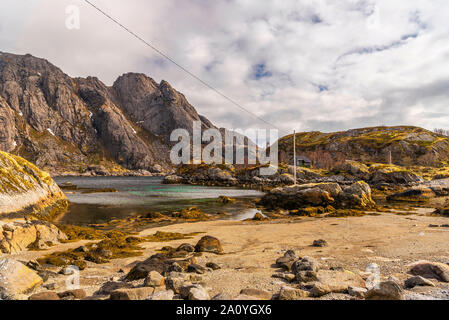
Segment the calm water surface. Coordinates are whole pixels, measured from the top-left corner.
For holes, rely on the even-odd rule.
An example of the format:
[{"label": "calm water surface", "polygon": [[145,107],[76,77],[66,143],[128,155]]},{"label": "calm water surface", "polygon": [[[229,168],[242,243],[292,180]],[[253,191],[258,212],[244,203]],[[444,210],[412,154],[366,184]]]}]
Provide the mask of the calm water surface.
[{"label": "calm water surface", "polygon": [[[65,191],[67,196],[71,203],[69,212],[59,219],[61,223],[79,224],[83,225],[93,223],[103,223],[115,218],[120,218],[147,213],[151,211],[167,212],[192,206],[196,206],[208,213],[226,213],[228,218],[239,220],[253,217],[258,210],[251,204],[254,198],[262,196],[262,192],[253,190],[233,188],[184,185],[163,185],[161,177],[57,177],[53,179],[59,184],[70,182],[81,188],[114,188],[120,192],[106,193],[95,193],[85,194],[75,191]],[[238,199],[235,203],[225,205],[218,203],[217,198],[222,195]]]}]

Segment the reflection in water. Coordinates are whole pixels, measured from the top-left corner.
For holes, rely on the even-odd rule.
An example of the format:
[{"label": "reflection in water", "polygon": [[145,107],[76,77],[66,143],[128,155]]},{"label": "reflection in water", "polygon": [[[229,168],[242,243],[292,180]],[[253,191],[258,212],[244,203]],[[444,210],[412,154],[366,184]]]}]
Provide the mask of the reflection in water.
[{"label": "reflection in water", "polygon": [[[115,218],[121,218],[141,214],[145,214],[151,211],[167,212],[192,206],[196,206],[206,213],[226,213],[228,218],[240,220],[253,217],[257,211],[252,204],[253,198],[260,197],[263,193],[258,191],[233,188],[199,186],[185,185],[163,185],[160,177],[59,177],[54,180],[59,184],[70,182],[81,188],[113,188],[120,191],[113,193],[95,193],[85,194],[74,191],[66,191],[67,196],[71,203],[69,212],[59,219],[61,223],[78,224],[103,223]],[[224,205],[218,202],[217,198],[222,195],[238,199],[235,203]]]}]

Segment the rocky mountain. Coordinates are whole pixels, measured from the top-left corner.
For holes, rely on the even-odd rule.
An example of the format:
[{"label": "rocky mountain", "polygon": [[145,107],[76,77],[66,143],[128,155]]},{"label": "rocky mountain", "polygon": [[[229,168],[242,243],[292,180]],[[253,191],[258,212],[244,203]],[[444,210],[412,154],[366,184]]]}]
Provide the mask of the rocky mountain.
[{"label": "rocky mountain", "polygon": [[74,172],[83,173],[91,171],[104,174],[115,173],[123,173],[127,170],[144,170],[152,172],[160,172],[170,167],[169,158],[169,135],[174,128],[192,129],[192,120],[200,120],[204,129],[213,127],[212,123],[204,117],[199,115],[183,95],[172,88],[168,82],[163,81],[159,84],[143,74],[130,73],[120,76],[111,88],[107,86],[95,77],[81,78],[71,78],[58,68],[45,60],[28,55],[17,55],[0,52],[0,149],[23,157],[52,173]]},{"label": "rocky mountain", "polygon": [[[350,130],[346,131],[329,133],[315,132],[304,132],[296,134],[296,146],[297,154],[307,156],[317,167],[331,167],[337,162],[343,162],[347,160],[353,160],[365,162],[371,162],[388,163],[391,154],[392,163],[399,165],[419,165],[434,166],[447,163],[449,159],[449,138],[422,128],[409,126],[398,126],[394,127],[375,127]],[[293,134],[280,139],[279,143],[280,161],[289,162],[293,155]]]}]

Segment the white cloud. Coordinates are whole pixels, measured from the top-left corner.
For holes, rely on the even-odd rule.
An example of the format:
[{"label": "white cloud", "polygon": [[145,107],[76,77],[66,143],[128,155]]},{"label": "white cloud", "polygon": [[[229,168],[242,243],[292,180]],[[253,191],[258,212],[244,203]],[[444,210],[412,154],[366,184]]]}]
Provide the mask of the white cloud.
[{"label": "white cloud", "polygon": [[[285,130],[322,130],[327,131],[382,124],[390,125],[407,124],[428,127],[449,127],[449,117],[445,113],[449,101],[449,36],[446,25],[449,17],[446,1],[330,0],[301,1],[285,0],[261,1],[256,0],[212,1],[186,0],[137,0],[131,1],[107,0],[91,0],[137,33],[154,44],[184,66],[259,116]],[[144,72],[158,81],[164,78],[185,95],[198,111],[218,125],[233,128],[249,126],[264,127],[259,121],[238,109],[179,70],[85,4],[81,5],[81,29],[77,31],[65,29],[65,7],[74,3],[67,0],[30,0],[34,6],[29,8],[25,21],[12,22],[11,16],[17,16],[20,1],[3,0],[0,21],[10,20],[7,28],[0,23],[0,45],[2,50],[20,53],[30,53],[48,59],[72,76],[97,76],[109,85],[116,77],[128,71]]]}]

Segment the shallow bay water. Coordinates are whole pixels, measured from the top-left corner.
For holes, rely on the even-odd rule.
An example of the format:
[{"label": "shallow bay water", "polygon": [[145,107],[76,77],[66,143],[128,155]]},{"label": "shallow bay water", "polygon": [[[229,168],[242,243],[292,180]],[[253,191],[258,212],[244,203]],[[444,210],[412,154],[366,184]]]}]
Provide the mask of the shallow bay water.
[{"label": "shallow bay water", "polygon": [[[195,206],[207,213],[213,214],[218,213],[226,213],[226,219],[240,220],[252,217],[258,211],[252,204],[252,200],[263,195],[261,191],[235,188],[186,185],[168,185],[162,184],[162,178],[158,177],[57,177],[53,179],[59,184],[71,183],[81,188],[89,188],[96,189],[113,188],[119,191],[115,192],[84,193],[74,190],[64,190],[71,204],[69,210],[58,222],[70,224],[85,225],[93,223],[103,223],[116,218],[122,218],[135,215],[145,214],[152,211],[167,212]],[[226,196],[238,199],[235,203],[224,205],[217,201],[218,196]]]}]

